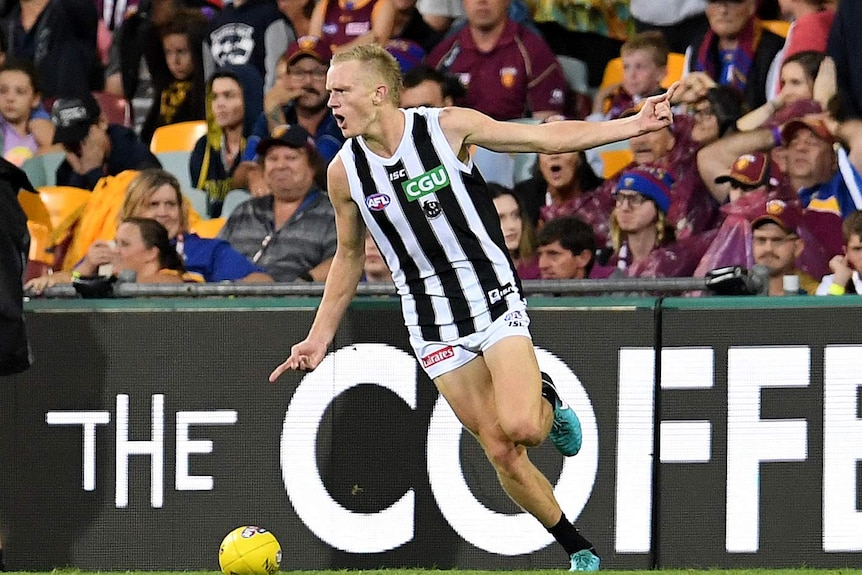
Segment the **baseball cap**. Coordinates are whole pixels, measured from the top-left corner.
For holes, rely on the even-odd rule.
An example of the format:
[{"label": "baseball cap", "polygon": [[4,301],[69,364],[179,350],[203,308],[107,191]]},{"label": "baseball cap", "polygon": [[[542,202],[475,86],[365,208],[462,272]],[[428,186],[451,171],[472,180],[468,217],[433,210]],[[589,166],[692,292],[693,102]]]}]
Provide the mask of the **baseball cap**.
[{"label": "baseball cap", "polygon": [[793,234],[798,234],[798,228],[803,216],[802,210],[794,203],[789,203],[779,199],[771,199],[766,201],[754,215],[751,221],[753,230],[767,223],[773,223],[779,225],[786,233]]},{"label": "baseball cap", "polygon": [[614,194],[624,190],[636,192],[653,200],[661,211],[666,214],[670,206],[670,189],[673,183],[673,179],[667,171],[662,168],[642,165],[636,168],[624,171],[621,176]]},{"label": "baseball cap", "polygon": [[769,183],[770,179],[770,163],[767,155],[760,152],[756,152],[739,156],[733,165],[729,174],[723,175],[718,177],[714,180],[716,184],[728,182],[732,182],[742,187],[746,187],[755,188]]},{"label": "baseball cap", "polygon": [[261,140],[257,146],[257,153],[259,158],[263,158],[269,149],[276,146],[284,146],[296,149],[304,148],[314,149],[314,141],[308,132],[301,126],[296,124],[292,125],[281,125],[273,129],[270,137]]},{"label": "baseball cap", "polygon": [[288,66],[292,65],[301,58],[307,56],[311,57],[328,66],[332,56],[331,51],[324,41],[316,36],[307,36],[300,37],[297,41],[290,44],[287,49],[286,54],[286,61]]},{"label": "baseball cap", "polygon": [[785,124],[781,133],[782,144],[787,146],[800,129],[809,129],[819,138],[831,144],[835,142],[835,139],[822,120],[814,117],[803,117],[792,120]]},{"label": "baseball cap", "polygon": [[88,94],[79,97],[57,99],[53,106],[51,114],[51,120],[55,127],[55,132],[53,140],[53,144],[73,144],[81,142],[88,134],[90,125],[97,123],[101,113],[100,107],[93,96]]}]

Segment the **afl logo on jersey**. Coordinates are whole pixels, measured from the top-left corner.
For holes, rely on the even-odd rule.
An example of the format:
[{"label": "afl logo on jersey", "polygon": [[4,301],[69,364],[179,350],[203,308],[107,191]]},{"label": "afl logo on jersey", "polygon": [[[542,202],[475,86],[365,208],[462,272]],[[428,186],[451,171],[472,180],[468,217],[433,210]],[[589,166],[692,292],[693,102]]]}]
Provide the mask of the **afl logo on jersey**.
[{"label": "afl logo on jersey", "polygon": [[365,203],[369,210],[374,211],[382,211],[390,204],[391,200],[387,195],[382,193],[378,193],[370,196],[365,199]]}]

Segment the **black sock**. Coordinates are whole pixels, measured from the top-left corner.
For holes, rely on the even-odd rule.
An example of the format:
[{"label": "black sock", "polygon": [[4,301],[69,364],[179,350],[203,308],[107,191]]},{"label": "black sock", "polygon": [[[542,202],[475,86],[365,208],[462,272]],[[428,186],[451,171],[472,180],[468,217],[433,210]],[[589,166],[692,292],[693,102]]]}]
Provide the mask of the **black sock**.
[{"label": "black sock", "polygon": [[581,550],[587,549],[595,554],[595,550],[591,542],[584,538],[573,524],[569,522],[564,514],[562,514],[559,522],[548,530],[561,545],[569,556]]},{"label": "black sock", "polygon": [[541,393],[543,397],[550,403],[552,408],[556,408],[560,400],[558,395],[553,387],[553,386],[546,384],[545,381],[550,381],[550,377],[546,374],[542,373],[542,378],[543,384],[541,389]]},{"label": "black sock", "polygon": [[5,562],[4,564],[3,557],[3,551],[1,547],[0,550],[0,572],[5,571],[6,571]]}]

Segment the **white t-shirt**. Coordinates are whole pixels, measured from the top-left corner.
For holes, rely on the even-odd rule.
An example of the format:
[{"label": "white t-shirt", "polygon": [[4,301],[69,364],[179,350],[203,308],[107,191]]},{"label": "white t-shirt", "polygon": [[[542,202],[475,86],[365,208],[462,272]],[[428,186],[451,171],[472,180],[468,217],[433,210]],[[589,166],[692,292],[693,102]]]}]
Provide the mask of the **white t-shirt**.
[{"label": "white t-shirt", "polygon": [[423,15],[445,16],[455,19],[466,16],[462,5],[461,0],[417,0],[416,7],[419,12]]},{"label": "white t-shirt", "polygon": [[[834,283],[834,274],[830,274],[823,277],[821,282],[816,291],[816,295],[829,295],[828,291],[830,286]],[[859,272],[854,270],[851,277],[857,294],[862,294],[862,278],[860,278]]]},{"label": "white t-shirt", "polygon": [[705,12],[707,0],[630,0],[630,14],[639,21],[658,26],[667,26],[679,23],[689,18]]}]

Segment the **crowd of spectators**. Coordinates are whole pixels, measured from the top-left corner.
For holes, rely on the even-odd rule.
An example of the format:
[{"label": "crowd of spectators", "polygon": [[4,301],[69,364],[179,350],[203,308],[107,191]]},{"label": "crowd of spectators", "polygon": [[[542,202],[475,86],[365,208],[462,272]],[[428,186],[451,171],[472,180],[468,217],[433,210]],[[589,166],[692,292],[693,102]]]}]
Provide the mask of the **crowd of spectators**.
[{"label": "crowd of spectators", "polygon": [[[796,275],[805,293],[854,293],[859,280],[862,143],[862,74],[853,24],[862,18],[859,4],[850,0],[617,0],[598,3],[555,0],[230,0],[129,0],[124,14],[117,14],[113,3],[85,0],[20,0],[4,3],[0,17],[3,63],[0,69],[0,135],[4,157],[19,166],[42,153],[64,153],[54,181],[93,191],[63,260],[51,262],[55,272],[91,273],[119,257],[113,236],[121,227],[143,254],[157,233],[132,220],[160,211],[155,208],[118,216],[130,172],[146,174],[163,166],[148,145],[157,129],[180,122],[204,122],[207,130],[188,152],[188,173],[174,174],[205,195],[204,209],[190,207],[179,182],[165,190],[168,209],[184,213],[181,227],[155,215],[183,262],[180,279],[196,269],[184,248],[193,234],[188,217],[224,219],[217,241],[245,262],[231,278],[201,276],[206,280],[320,281],[325,279],[335,246],[334,218],[322,175],[344,139],[327,107],[326,77],[331,55],[357,44],[378,43],[392,52],[404,71],[403,107],[462,105],[506,121],[607,120],[635,114],[642,100],[678,79],[673,101],[676,119],[671,127],[614,146],[628,156],[622,170],[605,169],[600,150],[533,157],[475,153],[477,167],[491,186],[505,244],[522,279],[563,278],[702,276],[719,266],[764,264],[772,275],[771,293],[783,293],[783,276]],[[148,102],[146,113],[127,127],[108,121],[103,96]],[[387,281],[378,254],[369,246],[367,281]],[[245,189],[250,199],[222,214],[227,195]],[[39,290],[66,277],[57,273],[53,280],[32,277],[30,287]],[[563,62],[580,59],[582,77],[575,81]],[[616,80],[606,77],[613,60],[618,58],[623,72]],[[534,164],[526,176],[513,167],[521,158]],[[685,63],[670,78],[669,56]],[[171,275],[147,267],[146,277]]]}]

